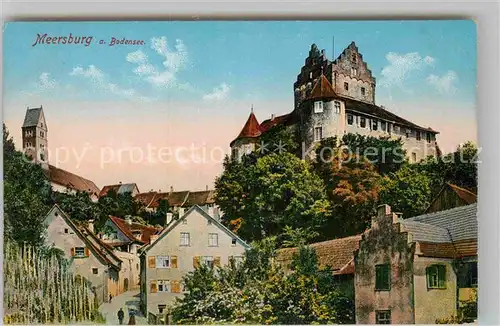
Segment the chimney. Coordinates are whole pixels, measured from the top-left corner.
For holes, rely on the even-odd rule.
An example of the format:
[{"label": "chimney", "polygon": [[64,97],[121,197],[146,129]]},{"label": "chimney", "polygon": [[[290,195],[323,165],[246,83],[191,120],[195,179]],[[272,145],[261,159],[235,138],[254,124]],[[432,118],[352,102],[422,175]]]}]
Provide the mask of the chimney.
[{"label": "chimney", "polygon": [[130,225],[132,224],[132,220],[130,215],[126,215],[125,218],[125,220],[126,224]]},{"label": "chimney", "polygon": [[173,214],[169,212],[168,214],[167,212],[166,221],[166,225],[169,225],[171,223],[173,216]]},{"label": "chimney", "polygon": [[275,114],[273,114],[275,113],[271,114],[271,121],[275,119]]},{"label": "chimney", "polygon": [[88,222],[87,227],[89,231],[93,233],[95,232],[94,229],[94,220],[92,219],[90,220],[88,220]]},{"label": "chimney", "polygon": [[383,204],[384,205],[379,205],[377,209],[377,215],[378,216],[372,217],[371,223],[371,227],[374,228],[377,226],[377,221],[378,221],[391,214],[391,208],[389,205]]},{"label": "chimney", "polygon": [[178,212],[179,210],[179,217],[180,219],[183,215],[184,217],[185,212],[184,211],[184,207],[179,207]]},{"label": "chimney", "polygon": [[170,192],[171,194],[174,190],[173,186],[170,186]]},{"label": "chimney", "polygon": [[206,185],[206,191],[208,191],[208,185]]},{"label": "chimney", "polygon": [[397,223],[398,221],[403,219],[403,214],[400,212],[395,212],[393,218],[393,223]]}]

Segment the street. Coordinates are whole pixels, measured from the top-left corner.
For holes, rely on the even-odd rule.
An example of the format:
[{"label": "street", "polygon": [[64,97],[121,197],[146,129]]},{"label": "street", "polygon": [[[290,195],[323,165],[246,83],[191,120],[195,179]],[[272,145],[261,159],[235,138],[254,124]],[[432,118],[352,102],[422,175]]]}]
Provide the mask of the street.
[{"label": "street", "polygon": [[99,308],[99,310],[102,314],[106,320],[106,324],[111,325],[118,325],[119,323],[117,314],[120,308],[122,308],[124,312],[124,316],[123,324],[128,324],[129,320],[129,312],[134,310],[135,316],[135,320],[137,325],[147,325],[147,318],[143,316],[139,309],[139,305],[140,299],[139,294],[139,290],[131,290],[113,298],[111,303],[103,303]]}]

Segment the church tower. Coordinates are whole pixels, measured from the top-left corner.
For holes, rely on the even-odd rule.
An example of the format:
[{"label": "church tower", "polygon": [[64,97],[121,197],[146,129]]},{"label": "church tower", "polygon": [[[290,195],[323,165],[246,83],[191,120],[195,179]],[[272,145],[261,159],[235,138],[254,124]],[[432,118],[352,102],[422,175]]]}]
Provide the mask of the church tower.
[{"label": "church tower", "polygon": [[48,169],[48,140],[47,138],[48,130],[44,115],[42,105],[38,108],[27,108],[26,114],[22,128],[22,136],[23,150],[26,156],[31,158],[36,164],[40,164],[44,169]]}]

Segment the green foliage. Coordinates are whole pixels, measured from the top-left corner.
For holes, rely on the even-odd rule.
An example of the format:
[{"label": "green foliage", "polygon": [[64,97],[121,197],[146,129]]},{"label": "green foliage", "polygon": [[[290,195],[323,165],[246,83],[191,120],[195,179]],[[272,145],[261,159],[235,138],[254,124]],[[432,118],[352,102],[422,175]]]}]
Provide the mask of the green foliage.
[{"label": "green foliage", "polygon": [[319,232],[313,231],[309,229],[305,229],[301,228],[294,229],[287,225],[284,229],[282,234],[280,236],[285,239],[282,242],[282,247],[298,247],[309,243],[315,238],[319,236]]},{"label": "green foliage", "polygon": [[403,218],[407,218],[419,215],[425,211],[429,204],[431,199],[431,189],[430,187],[431,181],[427,175],[418,172],[417,168],[407,164],[398,171],[383,178],[381,183],[380,204],[386,204],[390,205],[393,211],[399,212],[403,213]]},{"label": "green foliage", "polygon": [[302,247],[293,259],[293,270],[287,273],[278,265],[273,263],[275,239],[269,239],[259,243],[251,250],[243,263],[239,265],[231,264],[215,271],[202,267],[188,274],[184,279],[188,292],[182,299],[177,299],[170,310],[175,324],[234,324],[238,323],[257,324],[276,324],[353,323],[353,302],[338,289],[330,269],[321,270],[317,266],[317,258],[314,250]]},{"label": "green foliage", "polygon": [[300,154],[300,146],[297,137],[296,133],[290,128],[284,125],[278,125],[273,127],[265,133],[260,137],[260,144],[258,147],[258,155],[263,156],[272,153],[284,153],[286,152],[294,154]]},{"label": "green foliage", "polygon": [[15,150],[12,139],[4,125],[4,219],[5,223],[4,232],[5,237],[20,244],[26,242],[35,246],[42,244],[45,227],[44,226],[44,218],[50,207],[51,203],[51,190],[50,183],[45,174],[40,166],[32,163],[21,153]]},{"label": "green foliage", "polygon": [[[329,210],[322,182],[311,170],[307,162],[301,160],[291,153],[277,154],[273,153],[260,158],[252,156],[244,156],[241,162],[226,158],[224,165],[224,172],[216,181],[215,185],[217,202],[225,214],[224,223],[234,230],[245,239],[257,240],[269,236],[281,235],[286,225],[296,228],[310,228],[314,231],[324,225],[326,212]],[[232,226],[234,221],[239,219],[239,227],[236,231]]]},{"label": "green foliage", "polygon": [[375,137],[349,133],[343,136],[342,142],[351,152],[359,155],[365,157],[368,161],[374,165],[378,173],[385,175],[389,173],[393,173],[399,170],[405,162],[406,150],[403,149],[403,142],[401,138],[391,139],[389,136],[385,137]]}]

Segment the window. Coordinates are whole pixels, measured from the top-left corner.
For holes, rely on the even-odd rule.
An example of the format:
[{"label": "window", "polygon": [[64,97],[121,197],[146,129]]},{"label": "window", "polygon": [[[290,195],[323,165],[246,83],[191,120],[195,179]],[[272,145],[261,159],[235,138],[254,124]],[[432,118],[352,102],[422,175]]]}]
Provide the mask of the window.
[{"label": "window", "polygon": [[372,130],[376,131],[378,128],[378,121],[376,120],[372,120]]},{"label": "window", "polygon": [[40,131],[40,137],[43,138],[44,136],[44,132],[42,131]]},{"label": "window", "polygon": [[416,137],[417,141],[421,140],[421,132],[420,131],[416,131]]},{"label": "window", "polygon": [[158,292],[170,292],[170,288],[171,288],[169,280],[158,280]]},{"label": "window", "polygon": [[428,267],[427,267],[426,271],[427,277],[427,285],[428,289],[445,289],[446,287],[445,281],[446,271],[446,267],[443,265],[432,265]]},{"label": "window", "polygon": [[314,113],[322,113],[323,111],[323,102],[321,101],[317,101],[315,102],[314,103]]},{"label": "window", "polygon": [[187,218],[186,218],[182,220],[182,224],[187,224]]},{"label": "window", "polygon": [[348,82],[344,82],[344,87],[345,91],[348,91],[349,90],[349,86]]},{"label": "window", "polygon": [[69,233],[69,229],[67,228],[65,228],[64,231],[65,234]]},{"label": "window", "polygon": [[353,119],[354,121],[353,117],[354,118],[352,114],[348,114],[347,117],[347,121],[349,125],[353,125]]},{"label": "window", "polygon": [[41,124],[41,128],[45,127],[44,126],[42,122]]},{"label": "window", "polygon": [[214,264],[214,260],[213,256],[202,256],[201,259],[201,263],[210,268],[213,268]]},{"label": "window", "polygon": [[391,324],[391,314],[390,310],[380,310],[376,311],[376,324]]},{"label": "window", "polygon": [[312,79],[313,77],[313,75],[311,71],[309,74],[309,78]]},{"label": "window", "polygon": [[360,117],[360,126],[361,128],[365,128],[366,126],[366,118],[364,117]]},{"label": "window", "polygon": [[351,58],[352,62],[355,63],[356,63],[357,58],[355,53],[352,53]]},{"label": "window", "polygon": [[237,242],[236,238],[233,238],[232,241],[232,246],[236,246],[236,242]]},{"label": "window", "polygon": [[33,134],[31,130],[29,130],[25,132],[25,136],[27,137],[31,137]]},{"label": "window", "polygon": [[75,257],[85,257],[85,248],[83,247],[76,247],[75,250]]},{"label": "window", "polygon": [[427,142],[430,143],[431,141],[431,135],[428,131],[426,134]]},{"label": "window", "polygon": [[381,121],[380,123],[382,132],[383,131],[386,131],[387,128],[386,127],[387,125],[385,121]]},{"label": "window", "polygon": [[400,129],[399,131],[399,126],[395,125],[394,126],[394,131],[395,133],[399,133]]},{"label": "window", "polygon": [[31,142],[27,142],[26,145],[26,147],[32,147],[32,146]]},{"label": "window", "polygon": [[361,95],[364,96],[366,92],[365,88],[363,87],[361,87]]},{"label": "window", "polygon": [[166,308],[166,305],[165,304],[162,304],[158,305],[158,310],[159,314],[162,314]]},{"label": "window", "polygon": [[98,268],[92,268],[92,273],[96,275],[98,274]]},{"label": "window", "polygon": [[378,291],[389,291],[390,289],[390,268],[389,264],[384,264],[382,265],[376,265],[376,280],[375,289]]},{"label": "window", "polygon": [[410,129],[406,129],[406,138],[409,138],[411,134],[411,130]]},{"label": "window", "polygon": [[208,244],[211,247],[217,247],[218,245],[218,234],[216,233],[209,233]]},{"label": "window", "polygon": [[341,107],[340,102],[336,101],[334,102],[335,112],[336,114],[340,114],[341,110]]},{"label": "window", "polygon": [[183,246],[189,246],[190,244],[190,234],[186,232],[181,232],[180,237],[180,245]]},{"label": "window", "polygon": [[461,278],[460,287],[467,288],[472,288],[477,287],[478,283],[478,275],[477,262],[470,262],[463,264],[465,265],[461,268],[462,272],[461,275],[463,275]]},{"label": "window", "polygon": [[157,256],[156,259],[156,268],[170,268],[171,266],[171,261],[170,256]]},{"label": "window", "polygon": [[351,76],[357,76],[357,69],[355,68],[351,68]]},{"label": "window", "polygon": [[322,131],[322,127],[315,127],[314,130],[314,141],[319,141],[323,138]]},{"label": "window", "polygon": [[212,224],[212,221],[209,219],[207,219],[207,224],[210,225]]},{"label": "window", "polygon": [[412,162],[416,163],[417,159],[416,157],[416,153],[412,153]]}]

